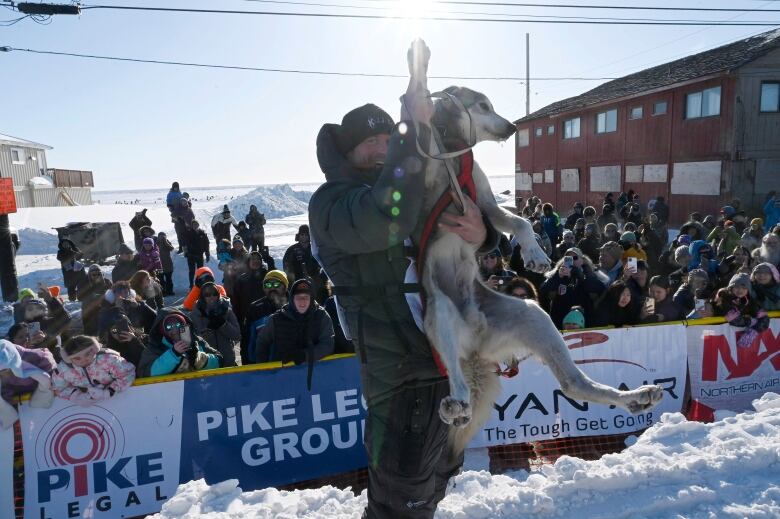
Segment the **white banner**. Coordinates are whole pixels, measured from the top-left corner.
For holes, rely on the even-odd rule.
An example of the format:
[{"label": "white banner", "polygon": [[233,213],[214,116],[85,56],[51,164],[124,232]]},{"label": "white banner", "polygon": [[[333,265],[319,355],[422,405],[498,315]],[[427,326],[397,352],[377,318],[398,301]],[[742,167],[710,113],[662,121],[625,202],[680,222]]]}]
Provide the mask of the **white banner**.
[{"label": "white banner", "polygon": [[13,465],[14,453],[14,428],[10,427],[6,429],[0,428],[0,517],[6,517],[11,518],[15,516],[14,511]]},{"label": "white banner", "polygon": [[56,399],[51,409],[35,409],[23,404],[20,408],[25,462],[25,519],[104,518],[131,517],[159,511],[161,506],[175,491],[179,481],[180,447],[182,419],[181,415],[184,381],[133,387],[98,405],[78,407],[66,400]]},{"label": "white banner", "polygon": [[521,363],[519,375],[510,379],[502,379],[502,389],[489,420],[469,446],[478,447],[529,442],[557,438],[617,434],[642,430],[657,422],[663,412],[679,412],[682,408],[686,371],[685,327],[675,325],[566,333],[564,338],[578,367],[595,381],[623,389],[632,389],[644,384],[658,384],[664,388],[664,397],[660,404],[651,410],[634,415],[622,409],[589,402],[568,399],[560,390],[560,386],[548,368],[535,361],[529,360]]},{"label": "white banner", "polygon": [[688,359],[692,398],[714,409],[740,412],[752,409],[751,400],[761,397],[767,391],[777,391],[780,386],[780,319],[771,319],[769,328],[747,348],[737,348],[736,343],[743,330],[727,324],[712,326],[692,326],[687,329]]}]

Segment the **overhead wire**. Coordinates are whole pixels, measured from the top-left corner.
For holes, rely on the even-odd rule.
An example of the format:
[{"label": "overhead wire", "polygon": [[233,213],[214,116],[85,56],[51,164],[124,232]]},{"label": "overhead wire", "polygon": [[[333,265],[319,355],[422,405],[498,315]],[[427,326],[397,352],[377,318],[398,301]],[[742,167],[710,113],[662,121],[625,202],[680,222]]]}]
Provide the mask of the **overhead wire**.
[{"label": "overhead wire", "polygon": [[[31,53],[114,61],[167,65],[246,71],[298,74],[338,76],[373,77],[384,78],[397,78],[408,79],[408,74],[369,73],[355,72],[331,71],[273,68],[216,64],[124,57],[75,53],[56,51],[21,48],[0,45],[0,52],[10,52],[14,51]],[[525,77],[483,76],[452,76],[442,75],[438,76],[432,75],[430,79],[475,80],[514,81],[525,81]],[[613,79],[609,77],[537,77],[530,80],[541,81],[579,81],[588,80],[599,81]]]},{"label": "overhead wire", "polygon": [[780,21],[766,21],[724,22],[699,20],[689,21],[665,21],[661,19],[632,20],[626,19],[575,19],[558,19],[551,15],[548,19],[528,18],[489,18],[434,16],[412,16],[385,14],[379,15],[365,14],[269,11],[228,10],[142,6],[110,5],[100,5],[80,4],[82,12],[91,9],[175,13],[248,15],[323,18],[373,19],[447,21],[498,23],[534,23],[557,24],[632,25],[659,26],[764,26],[780,26]]}]

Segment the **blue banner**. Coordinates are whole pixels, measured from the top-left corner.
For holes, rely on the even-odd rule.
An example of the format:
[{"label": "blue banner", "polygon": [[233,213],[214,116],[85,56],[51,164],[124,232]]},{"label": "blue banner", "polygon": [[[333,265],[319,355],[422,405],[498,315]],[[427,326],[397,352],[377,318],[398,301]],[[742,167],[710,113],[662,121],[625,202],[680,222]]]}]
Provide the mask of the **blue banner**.
[{"label": "blue banner", "polygon": [[186,380],[184,389],[181,451],[180,482],[204,478],[209,485],[235,477],[244,490],[284,485],[366,467],[366,459],[363,443],[364,420],[366,413],[360,385],[358,359],[353,357],[321,361],[315,363],[311,391],[306,388],[307,369],[305,365]]}]

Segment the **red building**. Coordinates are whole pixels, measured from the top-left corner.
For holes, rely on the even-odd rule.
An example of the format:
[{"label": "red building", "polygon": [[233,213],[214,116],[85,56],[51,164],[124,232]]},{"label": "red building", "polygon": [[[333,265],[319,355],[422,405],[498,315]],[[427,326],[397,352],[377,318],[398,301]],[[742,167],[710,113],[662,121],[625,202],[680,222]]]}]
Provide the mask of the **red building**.
[{"label": "red building", "polygon": [[744,207],[759,212],[768,191],[780,189],[780,29],[769,32],[639,72],[601,85],[581,95],[553,103],[517,121],[516,150],[516,192],[518,197],[537,196],[552,203],[563,216],[577,200],[595,206],[599,214],[605,193],[635,190],[644,204],[656,196],[664,196],[671,209],[670,222],[682,223],[692,211],[717,214],[718,208],[739,197]]}]

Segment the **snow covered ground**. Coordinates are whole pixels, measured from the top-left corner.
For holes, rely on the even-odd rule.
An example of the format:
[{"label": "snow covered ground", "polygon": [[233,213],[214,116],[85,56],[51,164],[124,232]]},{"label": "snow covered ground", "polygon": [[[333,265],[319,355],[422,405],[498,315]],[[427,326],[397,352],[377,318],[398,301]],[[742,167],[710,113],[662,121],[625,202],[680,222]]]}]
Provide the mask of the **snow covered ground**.
[{"label": "snow covered ground", "polygon": [[[623,452],[592,461],[564,457],[530,475],[524,471],[494,476],[485,471],[467,470],[453,479],[452,486],[436,512],[437,519],[471,519],[545,517],[610,518],[780,518],[780,395],[769,393],[752,403],[756,411],[739,414],[723,414],[712,424],[689,422],[680,414],[666,414]],[[359,518],[366,503],[366,494],[328,487],[290,492],[273,489],[242,492],[235,479],[208,486],[201,480],[182,485],[155,519],[224,519]]]}]

